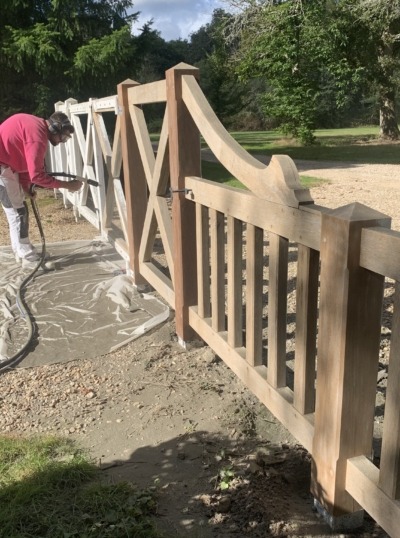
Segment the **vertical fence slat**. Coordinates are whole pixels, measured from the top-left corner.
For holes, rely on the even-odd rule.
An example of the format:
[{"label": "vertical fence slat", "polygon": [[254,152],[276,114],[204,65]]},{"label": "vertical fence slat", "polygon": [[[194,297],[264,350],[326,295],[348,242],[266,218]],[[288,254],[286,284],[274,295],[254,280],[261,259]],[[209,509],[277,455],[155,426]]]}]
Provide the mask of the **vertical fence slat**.
[{"label": "vertical fence slat", "polygon": [[211,316],[210,289],[210,250],[209,221],[208,208],[200,204],[196,204],[196,235],[197,257],[197,273],[198,295],[198,313],[201,318],[207,318]]},{"label": "vertical fence slat", "polygon": [[227,241],[228,251],[227,255],[228,265],[227,312],[228,310],[228,344],[232,347],[239,347],[243,345],[242,330],[242,240],[242,222],[229,216],[227,220]]},{"label": "vertical fence slat", "polygon": [[211,306],[212,328],[217,332],[225,330],[225,268],[224,235],[224,217],[223,213],[210,209],[210,216],[211,253],[210,257],[211,261]]},{"label": "vertical fence slat", "polygon": [[286,386],[286,343],[287,321],[287,289],[288,267],[288,240],[276,234],[270,233],[269,270],[269,288],[268,311],[268,381],[273,387],[278,388]]},{"label": "vertical fence slat", "polygon": [[384,419],[384,428],[383,432],[379,481],[380,488],[392,499],[399,499],[400,495],[400,425],[399,402],[400,372],[400,282],[395,282],[394,306],[390,350],[389,366]]},{"label": "vertical fence slat", "polygon": [[317,320],[318,287],[319,265],[319,252],[302,245],[298,245],[297,279],[296,288],[296,321],[295,344],[294,387],[294,406],[303,414],[314,412],[315,400],[315,377],[316,355]]},{"label": "vertical fence slat", "polygon": [[262,312],[263,306],[262,302],[263,280],[263,230],[248,223],[246,245],[247,250],[246,259],[246,356],[247,362],[253,366],[258,366],[263,364],[262,348]]}]

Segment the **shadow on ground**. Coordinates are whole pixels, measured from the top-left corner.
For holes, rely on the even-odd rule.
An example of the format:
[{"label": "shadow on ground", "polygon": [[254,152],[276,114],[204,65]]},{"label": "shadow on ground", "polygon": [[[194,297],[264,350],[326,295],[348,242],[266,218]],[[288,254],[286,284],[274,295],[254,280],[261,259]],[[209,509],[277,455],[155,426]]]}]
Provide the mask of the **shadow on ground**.
[{"label": "shadow on ground", "polygon": [[[256,440],[240,440],[214,435],[204,431],[198,431],[179,436],[155,446],[145,446],[134,451],[128,460],[109,463],[103,467],[106,479],[110,481],[128,480],[144,487],[156,484],[158,489],[158,525],[167,537],[207,538],[214,536],[247,536],[258,537],[277,536],[310,537],[335,536],[314,511],[310,488],[310,459],[308,454],[301,446],[274,445]],[[339,536],[387,536],[374,531],[374,524],[367,516],[364,528],[350,534]]]}]

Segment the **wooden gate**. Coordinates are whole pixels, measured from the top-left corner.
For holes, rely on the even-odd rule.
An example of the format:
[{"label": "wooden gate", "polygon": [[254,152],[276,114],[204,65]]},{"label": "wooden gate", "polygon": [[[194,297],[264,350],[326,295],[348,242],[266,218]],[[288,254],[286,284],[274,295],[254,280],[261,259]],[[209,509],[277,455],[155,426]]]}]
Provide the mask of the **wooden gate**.
[{"label": "wooden gate", "polygon": [[[268,167],[251,156],[232,139],[212,111],[198,84],[198,70],[182,63],[166,72],[166,80],[144,85],[129,80],[118,86],[118,124],[112,152],[108,147],[102,153],[117,164],[120,147],[123,167],[126,215],[122,217],[132,277],[138,285],[148,281],[176,311],[176,331],[183,344],[200,336],[312,455],[312,492],[319,507],[334,528],[354,522],[358,525],[362,507],[392,536],[399,536],[400,520],[400,412],[397,394],[400,381],[400,234],[390,230],[390,218],[358,203],[332,210],[315,205],[308,190],[301,187],[294,162],[287,156],[273,156]],[[383,297],[385,276],[395,287],[391,349],[380,468],[371,459]],[[214,155],[247,188],[235,189],[219,185],[201,176],[201,146],[205,143]],[[145,122],[145,107],[151,103],[165,103],[164,119],[156,151]],[[118,181],[117,166],[110,166],[108,175]],[[91,173],[87,158],[82,173]]]}]

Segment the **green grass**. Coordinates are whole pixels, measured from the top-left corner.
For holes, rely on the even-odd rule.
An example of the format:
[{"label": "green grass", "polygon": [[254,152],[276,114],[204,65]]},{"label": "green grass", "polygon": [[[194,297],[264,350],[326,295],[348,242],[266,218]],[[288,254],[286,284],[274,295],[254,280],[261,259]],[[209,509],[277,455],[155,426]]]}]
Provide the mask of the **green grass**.
[{"label": "green grass", "polygon": [[229,171],[224,168],[219,162],[212,162],[202,160],[202,176],[206,179],[212,181],[218,182],[231,187],[241,188],[245,188],[238,180],[231,175]]},{"label": "green grass", "polygon": [[301,185],[307,188],[312,188],[322,184],[323,183],[327,183],[328,181],[329,180],[304,175],[300,175],[300,181]]},{"label": "green grass", "polygon": [[[354,128],[323,130],[316,130],[316,144],[312,146],[301,147],[294,139],[286,138],[279,131],[231,132],[231,136],[247,151],[256,157],[261,155],[268,156],[280,154],[285,154],[296,160],[306,160],[344,162],[353,162],[365,164],[400,164],[400,143],[378,140],[379,128],[375,126],[366,126]],[[227,185],[243,188],[239,181],[232,176],[222,165],[203,161],[202,166],[203,177]],[[301,175],[300,180],[305,187],[311,188],[326,181],[320,178]],[[202,148],[207,146],[202,140]]]},{"label": "green grass", "polygon": [[[218,162],[211,162],[202,160],[202,176],[206,179],[232,187],[241,188],[245,188],[243,184],[233,176]],[[304,187],[311,188],[316,186],[326,181],[326,180],[321,179],[309,176],[301,175],[300,178],[300,182]]]},{"label": "green grass", "polygon": [[[381,141],[378,137],[380,129],[376,126],[365,126],[361,127],[337,129],[323,129],[315,131],[316,145],[302,147],[296,140],[286,137],[279,131],[230,132],[232,137],[251,154],[262,154],[266,155],[281,154],[286,154],[294,159],[338,161],[348,162],[350,161],[368,164],[400,164],[400,142]],[[152,134],[152,140],[157,141],[159,137]],[[202,148],[206,147],[204,140],[202,140]]]},{"label": "green grass", "polygon": [[117,538],[127,537],[148,538],[155,538],[159,536],[151,520],[156,504],[153,491],[148,490],[140,491],[126,481],[111,485],[100,482],[100,473],[83,451],[77,448],[71,441],[53,437],[40,437],[28,439],[0,436],[0,538],[29,538],[33,537],[48,538],[104,538],[108,537]]},{"label": "green grass", "polygon": [[286,154],[295,159],[326,161],[356,162],[367,164],[400,164],[400,143],[379,141],[378,136],[379,131],[378,127],[357,127],[359,128],[347,129],[316,130],[316,145],[301,147],[294,139],[286,138],[278,131],[252,132],[236,132],[230,133],[237,142],[252,154],[262,154],[266,155],[281,154]]}]

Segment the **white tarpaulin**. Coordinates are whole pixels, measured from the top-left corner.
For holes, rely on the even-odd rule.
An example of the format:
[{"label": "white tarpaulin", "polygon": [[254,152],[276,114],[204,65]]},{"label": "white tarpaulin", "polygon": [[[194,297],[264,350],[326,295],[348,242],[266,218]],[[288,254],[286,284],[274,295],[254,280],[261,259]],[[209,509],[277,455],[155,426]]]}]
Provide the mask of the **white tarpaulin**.
[{"label": "white tarpaulin", "polygon": [[[50,244],[46,248],[56,266],[54,271],[39,270],[23,294],[23,298],[30,311],[36,326],[35,336],[28,349],[28,353],[18,365],[28,367],[83,358],[91,358],[109,353],[168,319],[170,309],[151,294],[143,294],[138,292],[125,272],[125,263],[110,244],[96,240],[92,241],[74,241]],[[17,289],[29,272],[23,270],[15,263],[10,247],[1,247],[0,252],[0,366],[22,348],[27,340],[27,325],[16,303]]]}]

